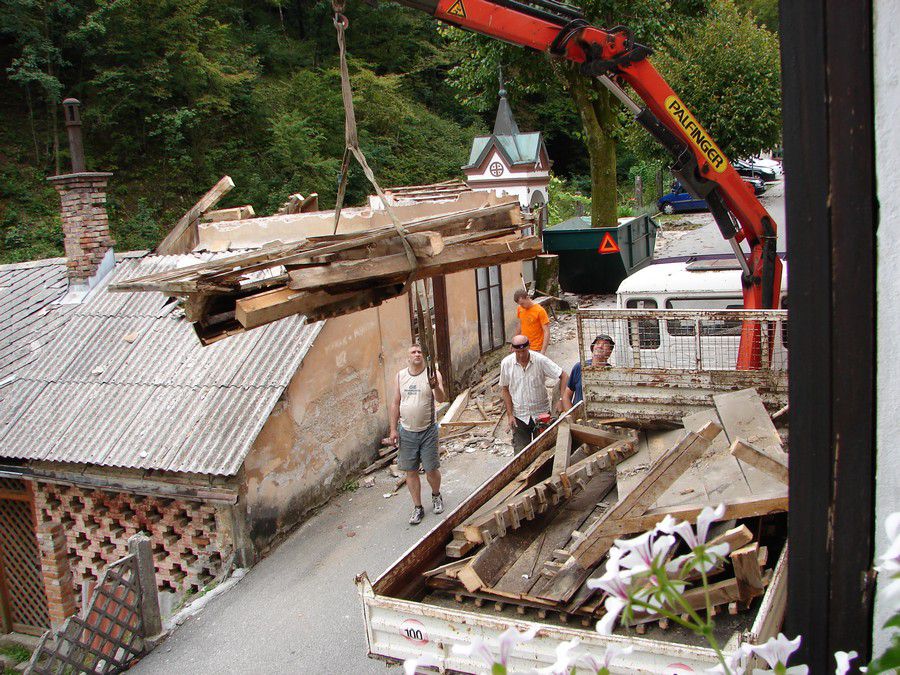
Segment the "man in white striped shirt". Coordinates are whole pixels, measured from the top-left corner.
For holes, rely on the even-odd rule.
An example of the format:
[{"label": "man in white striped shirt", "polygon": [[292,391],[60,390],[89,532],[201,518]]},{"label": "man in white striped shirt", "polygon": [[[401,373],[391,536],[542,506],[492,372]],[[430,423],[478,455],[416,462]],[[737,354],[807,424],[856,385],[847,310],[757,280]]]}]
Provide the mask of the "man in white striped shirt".
[{"label": "man in white striped shirt", "polygon": [[561,396],[565,391],[568,380],[568,374],[549,358],[538,352],[529,350],[529,339],[523,335],[516,335],[511,342],[511,353],[501,361],[500,378],[501,394],[505,404],[510,428],[513,433],[513,445],[516,453],[521,452],[536,436],[536,421],[539,416],[550,412],[550,402],[545,384],[546,377],[559,382]]}]

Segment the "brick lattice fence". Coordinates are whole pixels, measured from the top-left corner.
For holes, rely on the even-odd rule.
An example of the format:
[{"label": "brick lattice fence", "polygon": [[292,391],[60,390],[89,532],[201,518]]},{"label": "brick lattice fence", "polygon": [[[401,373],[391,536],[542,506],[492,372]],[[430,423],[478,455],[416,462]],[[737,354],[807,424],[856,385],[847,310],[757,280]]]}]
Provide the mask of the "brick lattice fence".
[{"label": "brick lattice fence", "polygon": [[96,582],[100,570],[128,554],[128,538],[143,531],[150,539],[158,591],[179,594],[199,591],[220,574],[232,553],[233,545],[229,515],[214,504],[46,483],[35,483],[35,507],[39,531],[44,531],[47,524],[59,524],[64,532],[68,565],[71,571],[76,601],[79,605],[86,583],[89,591]]}]

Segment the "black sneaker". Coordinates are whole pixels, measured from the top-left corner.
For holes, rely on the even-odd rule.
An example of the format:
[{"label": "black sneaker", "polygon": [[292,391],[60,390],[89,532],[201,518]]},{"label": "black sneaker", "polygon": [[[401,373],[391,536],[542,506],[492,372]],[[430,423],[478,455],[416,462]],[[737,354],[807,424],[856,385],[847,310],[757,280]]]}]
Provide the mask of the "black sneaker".
[{"label": "black sneaker", "polygon": [[425,514],[423,506],[416,506],[408,522],[411,525],[417,525],[422,522]]},{"label": "black sneaker", "polygon": [[436,495],[432,494],[433,512],[435,514],[440,514],[444,511],[444,507],[442,497],[440,493]]}]

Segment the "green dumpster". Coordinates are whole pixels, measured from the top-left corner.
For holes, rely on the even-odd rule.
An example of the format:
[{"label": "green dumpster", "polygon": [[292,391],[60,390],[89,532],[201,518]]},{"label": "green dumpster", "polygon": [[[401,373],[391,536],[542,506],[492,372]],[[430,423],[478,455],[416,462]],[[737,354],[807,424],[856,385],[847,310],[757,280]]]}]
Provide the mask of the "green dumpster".
[{"label": "green dumpster", "polygon": [[624,278],[652,260],[657,225],[648,215],[621,219],[616,227],[592,228],[590,216],[578,216],[543,229],[543,245],[545,252],[559,255],[559,279],[561,288],[566,292],[579,293],[613,293]]}]

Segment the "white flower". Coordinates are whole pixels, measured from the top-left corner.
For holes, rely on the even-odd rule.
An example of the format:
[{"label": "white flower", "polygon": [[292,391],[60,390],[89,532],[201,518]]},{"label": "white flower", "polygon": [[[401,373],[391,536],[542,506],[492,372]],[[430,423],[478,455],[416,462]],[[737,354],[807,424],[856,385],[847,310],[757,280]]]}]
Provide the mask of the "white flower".
[{"label": "white flower", "polygon": [[891,572],[900,570],[900,512],[896,512],[889,515],[885,522],[885,527],[889,542],[888,549],[880,558],[882,565],[877,568],[881,570],[885,565]]},{"label": "white flower", "polygon": [[882,590],[882,598],[887,605],[896,609],[900,606],[900,512],[895,512],[888,516],[885,523],[885,527],[888,536],[889,542],[887,551],[878,558],[882,563],[874,568],[881,573],[889,576],[890,581]]},{"label": "white flower", "polygon": [[578,657],[570,653],[580,644],[580,638],[573,638],[572,640],[557,645],[556,650],[556,662],[550,666],[534,671],[540,675],[569,675],[570,672]]},{"label": "white flower", "polygon": [[604,604],[606,612],[597,624],[596,627],[597,632],[604,635],[611,635],[615,622],[627,604],[616,597],[609,596],[606,600]]},{"label": "white flower", "polygon": [[609,595],[604,604],[606,613],[597,624],[597,631],[605,635],[611,634],[614,623],[622,611],[628,605],[632,571],[621,571],[619,563],[623,554],[622,550],[614,546],[610,549],[605,572],[600,578],[590,579],[585,583],[589,589],[601,589]]},{"label": "white flower", "polygon": [[657,523],[654,529],[655,532],[661,532],[665,534],[672,534],[675,530],[677,522],[671,514],[667,514],[664,519]]},{"label": "white flower", "polygon": [[625,551],[620,561],[621,566],[629,569],[634,573],[640,573],[648,570],[655,564],[666,557],[676,542],[674,536],[666,535],[655,537],[655,531],[650,531],[632,539],[622,540],[616,540],[615,544]]},{"label": "white flower", "polygon": [[509,654],[514,647],[521,643],[530,641],[535,637],[539,629],[536,625],[521,633],[512,627],[508,628],[500,637],[499,641],[500,657],[499,663],[506,667]]},{"label": "white flower", "polygon": [[634,649],[632,646],[624,647],[618,647],[614,645],[608,645],[602,658],[598,660],[594,655],[589,653],[582,655],[578,661],[579,664],[584,664],[593,675],[608,675],[609,669],[612,661],[620,656],[623,656],[632,653]]},{"label": "white flower", "polygon": [[495,659],[494,655],[489,644],[478,637],[474,637],[469,645],[454,645],[452,652],[460,656],[478,656],[486,666],[489,672],[496,663],[506,667],[510,651],[518,644],[529,641],[534,638],[539,630],[539,626],[534,626],[521,634],[513,627],[508,628],[499,638],[499,659]]},{"label": "white flower", "polygon": [[[764,659],[773,670],[769,671],[754,669],[753,675],[772,672],[778,666],[786,667],[789,657],[799,648],[801,641],[801,635],[790,641],[780,632],[777,637],[769,639],[764,645],[751,647],[752,652]],[[808,672],[808,666],[795,666],[785,669],[784,673],[803,675]]]},{"label": "white flower", "polygon": [[465,657],[477,656],[487,668],[487,671],[490,672],[495,662],[495,657],[489,645],[479,637],[473,637],[469,645],[454,645],[452,651],[454,654]]},{"label": "white flower", "polygon": [[432,665],[422,658],[410,658],[412,659],[407,659],[403,662],[403,666],[405,675],[416,675],[419,666]]},{"label": "white flower", "polygon": [[850,668],[850,662],[858,657],[858,653],[854,651],[847,652],[840,651],[835,652],[836,666],[835,675],[846,675]]},{"label": "white flower", "polygon": [[742,643],[738,649],[725,659],[727,667],[727,671],[720,663],[712,668],[704,671],[704,675],[725,675],[729,673],[732,675],[744,675],[747,667],[747,662],[752,652],[751,646],[746,643]]}]

